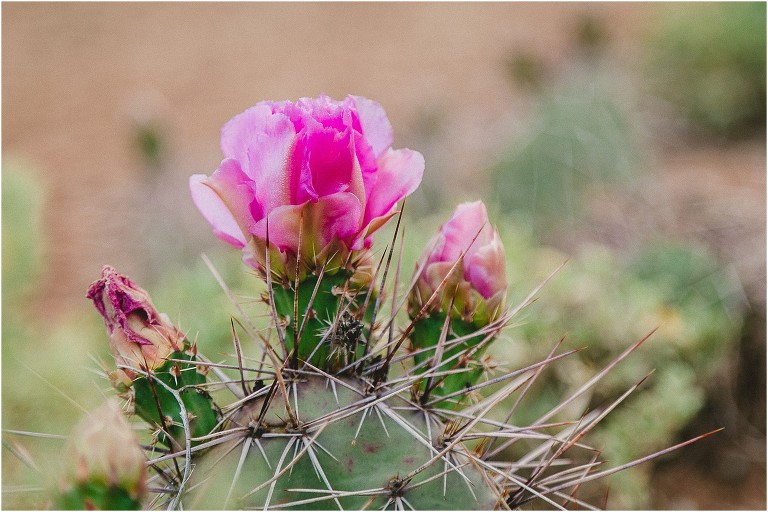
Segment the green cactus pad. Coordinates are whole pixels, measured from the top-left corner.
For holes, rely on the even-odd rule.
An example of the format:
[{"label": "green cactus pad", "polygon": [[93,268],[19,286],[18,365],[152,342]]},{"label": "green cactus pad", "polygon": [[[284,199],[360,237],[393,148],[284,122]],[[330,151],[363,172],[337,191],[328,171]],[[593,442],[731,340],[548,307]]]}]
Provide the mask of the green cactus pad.
[{"label": "green cactus pad", "polygon": [[[458,354],[469,351],[480,343],[486,335],[482,334],[470,338],[456,345],[444,350],[441,361],[451,360],[442,364],[439,371],[444,371],[462,368],[473,368],[463,372],[448,375],[438,381],[431,391],[431,396],[444,396],[464,389],[477,383],[483,372],[481,357],[485,350],[485,346],[474,353],[469,361],[463,362],[461,356],[450,359]],[[445,313],[436,312],[420,319],[415,324],[410,339],[414,348],[419,349],[437,347],[445,319]],[[473,323],[457,319],[451,319],[450,328],[447,336],[446,343],[477,332],[481,328]],[[433,357],[436,350],[430,350],[414,354],[414,361],[419,364]],[[456,408],[460,400],[446,400],[439,403],[438,407],[449,408]]]},{"label": "green cactus pad", "polygon": [[[367,290],[354,288],[348,284],[351,274],[343,270],[331,275],[323,276],[313,300],[312,296],[317,284],[317,276],[309,276],[300,283],[298,295],[298,325],[301,335],[298,350],[298,360],[310,362],[313,366],[324,369],[328,369],[334,366],[332,337],[326,337],[326,341],[318,348],[319,344],[332,325],[340,307],[345,308],[351,300],[352,303],[348,310],[355,314],[365,301]],[[297,324],[294,320],[295,298],[293,287],[284,287],[276,283],[273,287],[274,303],[277,314],[284,323],[285,342],[289,351],[293,350]],[[350,359],[356,354],[361,354],[363,349],[362,342],[356,346],[350,348]],[[308,313],[303,331],[301,325],[310,301],[312,306]],[[339,300],[342,295],[347,296],[346,300]]]},{"label": "green cactus pad", "polygon": [[[299,420],[297,427],[286,424],[285,402],[278,391],[261,423],[257,424],[264,399],[256,400],[238,412],[230,425],[251,427],[246,435],[217,447],[204,455],[197,463],[184,504],[189,509],[252,508],[276,507],[298,509],[350,509],[394,507],[396,499],[417,509],[492,509],[497,503],[498,492],[479,469],[468,462],[465,448],[460,444],[448,451],[445,457],[429,463],[442,448],[444,425],[436,416],[414,407],[401,398],[390,398],[368,406],[377,397],[365,394],[364,382],[352,378],[333,383],[325,378],[315,376],[287,383],[291,406]],[[427,467],[405,482],[401,479],[427,463]],[[345,492],[360,493],[350,497]]]},{"label": "green cactus pad", "polygon": [[[206,382],[206,377],[198,371],[198,365],[169,360],[153,372],[153,378],[161,381],[173,389],[178,390],[187,412],[192,437],[199,437],[210,433],[218,423],[218,415],[209,394],[199,387]],[[162,385],[144,376],[140,376],[133,383],[134,390],[135,410],[137,415],[152,425],[164,425],[164,429],[177,443],[175,447],[184,446],[185,435],[181,418],[180,406],[175,396]],[[195,357],[180,351],[171,354],[170,359],[193,361]],[[156,439],[169,448],[173,443],[162,431]],[[160,411],[165,418],[160,419]]]}]

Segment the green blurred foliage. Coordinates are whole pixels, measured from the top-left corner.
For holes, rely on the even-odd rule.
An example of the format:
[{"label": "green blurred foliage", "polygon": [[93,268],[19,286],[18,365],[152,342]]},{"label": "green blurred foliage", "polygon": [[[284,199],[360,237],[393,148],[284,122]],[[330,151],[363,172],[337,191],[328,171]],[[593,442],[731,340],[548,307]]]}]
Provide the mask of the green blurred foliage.
[{"label": "green blurred foliage", "polygon": [[674,4],[666,9],[650,42],[646,74],[657,94],[671,102],[696,126],[714,135],[733,137],[748,135],[765,123],[766,95],[766,4],[762,2],[718,2],[701,4]]},{"label": "green blurred foliage", "polygon": [[[231,318],[242,316],[228,297],[203,259],[199,259],[190,266],[179,265],[166,269],[157,286],[148,289],[157,308],[168,314],[172,321],[186,333],[190,340],[197,341],[203,351],[210,358],[233,353]],[[265,306],[261,301],[261,295],[265,288],[260,278],[241,262],[238,251],[224,248],[209,255],[212,266],[220,275],[228,289],[251,319],[262,325],[267,324],[258,320],[267,320]]]},{"label": "green blurred foliage", "polygon": [[4,311],[12,310],[14,314],[9,317],[12,321],[23,309],[20,305],[29,300],[29,295],[34,289],[34,283],[41,273],[45,247],[44,242],[45,234],[43,228],[43,208],[45,201],[45,190],[34,170],[22,162],[12,160],[3,162],[2,171],[2,231],[4,242],[2,246],[3,269],[2,274],[2,303]]},{"label": "green blurred foliage", "polygon": [[134,136],[135,138],[135,145],[143,160],[146,166],[150,168],[157,168],[161,165],[165,155],[167,144],[164,131],[161,127],[156,124],[146,123],[136,127]]},{"label": "green blurred foliage", "polygon": [[581,14],[575,25],[574,36],[578,49],[587,55],[593,55],[598,53],[606,47],[610,41],[610,37],[605,22],[598,17],[595,13],[586,12]]},{"label": "green blurred foliage", "polygon": [[628,115],[606,88],[589,80],[578,80],[566,86],[542,94],[529,132],[491,170],[491,197],[499,206],[502,213],[524,212],[537,229],[546,230],[572,222],[583,212],[584,196],[592,187],[615,183],[625,183],[633,178],[641,162],[641,152]]},{"label": "green blurred foliage", "polygon": [[[103,339],[103,327],[77,307],[70,319],[53,324],[42,312],[31,309],[32,300],[44,274],[46,259],[46,235],[44,227],[45,189],[35,169],[20,160],[6,160],[3,165],[2,188],[2,279],[2,427],[7,429],[50,434],[65,435],[87,409],[100,403],[107,388],[106,381],[93,374],[99,367],[90,357],[100,358],[108,354],[105,343],[100,351],[93,351],[92,339]],[[34,438],[4,433],[3,472],[4,493],[3,508],[39,508],[46,502],[42,492],[4,492],[17,486],[30,486],[36,490],[48,485],[58,465],[55,456],[63,446],[63,440]],[[24,460],[34,461],[29,466]]]},{"label": "green blurred foliage", "polygon": [[[510,328],[507,340],[496,342],[491,351],[506,368],[516,368],[544,358],[561,337],[567,336],[563,349],[586,347],[579,354],[553,364],[541,377],[517,415],[519,424],[533,421],[578,389],[626,348],[658,328],[644,345],[601,380],[594,390],[567,408],[561,419],[577,417],[589,410],[604,407],[655,369],[648,380],[597,426],[590,439],[614,465],[628,462],[675,444],[677,436],[702,407],[708,390],[718,385],[715,376],[726,355],[737,343],[742,322],[739,286],[704,249],[658,240],[627,258],[604,246],[586,246],[544,287],[539,300],[523,312],[516,327]],[[505,234],[505,246],[508,250],[508,274],[513,285],[512,294],[519,301],[567,257],[551,248],[534,246],[529,236]],[[610,508],[648,507],[649,465],[610,477]]]},{"label": "green blurred foliage", "polygon": [[542,60],[532,53],[521,51],[517,51],[507,57],[504,62],[504,68],[509,79],[515,84],[521,88],[533,92],[540,92],[544,86],[547,70]]}]

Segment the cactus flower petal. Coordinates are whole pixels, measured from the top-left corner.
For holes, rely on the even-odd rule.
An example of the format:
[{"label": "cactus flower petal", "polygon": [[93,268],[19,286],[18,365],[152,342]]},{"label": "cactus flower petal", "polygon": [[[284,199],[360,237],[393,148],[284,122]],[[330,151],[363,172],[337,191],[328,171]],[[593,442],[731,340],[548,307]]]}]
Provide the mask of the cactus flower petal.
[{"label": "cactus flower petal", "polygon": [[488,243],[478,248],[467,261],[465,274],[468,280],[472,285],[485,299],[489,299],[498,293],[499,291],[506,290],[506,286],[502,287],[500,283],[506,284],[506,275],[504,249],[502,244],[495,234]]},{"label": "cactus flower petal", "polygon": [[404,197],[410,195],[418,186],[422,179],[425,164],[423,156],[417,152],[409,150],[395,150],[389,149],[379,158],[378,165],[379,171],[375,185],[370,195],[366,208],[365,225],[373,223],[377,219],[383,217],[390,213],[397,202]]},{"label": "cactus flower petal", "polygon": [[316,99],[302,98],[295,102],[262,102],[233,118],[222,129],[221,149],[226,159],[210,177],[195,175],[189,181],[194,202],[219,238],[244,251],[244,262],[262,272],[265,267],[266,224],[269,217],[270,247],[281,254],[273,260],[282,272],[291,268],[286,262],[295,261],[299,246],[298,225],[303,214],[304,236],[301,243],[312,250],[317,259],[305,262],[309,268],[323,265],[321,259],[329,255],[361,250],[370,245],[370,236],[392,216],[397,202],[413,192],[421,181],[424,165],[423,157],[415,151],[391,149],[392,129],[381,105],[365,98],[350,96],[341,102],[322,96]]},{"label": "cactus flower petal", "polygon": [[393,129],[381,105],[376,102],[360,96],[350,96],[353,100],[358,114],[360,127],[360,132],[365,134],[367,140],[374,152],[376,159],[393,144]]},{"label": "cactus flower petal", "polygon": [[241,229],[233,216],[220,196],[211,188],[205,184],[207,177],[201,174],[199,175],[194,175],[190,177],[190,190],[193,201],[206,219],[212,227],[215,235],[220,239],[237,248],[242,248],[246,245],[246,241]]},{"label": "cactus flower petal", "polygon": [[215,234],[221,239],[240,249],[246,245],[245,235],[249,230],[254,222],[254,217],[259,217],[262,209],[255,196],[253,188],[254,184],[242,171],[238,162],[232,159],[225,159],[210,178],[203,175],[195,175],[190,178],[190,187],[193,199],[195,203],[214,229]]}]

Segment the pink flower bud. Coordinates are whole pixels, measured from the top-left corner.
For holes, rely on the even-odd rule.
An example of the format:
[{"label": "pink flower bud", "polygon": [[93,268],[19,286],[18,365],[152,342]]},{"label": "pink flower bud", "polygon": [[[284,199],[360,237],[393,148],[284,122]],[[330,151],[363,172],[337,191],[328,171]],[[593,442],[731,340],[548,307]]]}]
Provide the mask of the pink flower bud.
[{"label": "pink flower bud", "polygon": [[124,417],[120,407],[113,399],[92,412],[73,429],[66,448],[65,471],[65,485],[75,485],[89,483],[94,484],[98,483],[113,487],[120,487],[126,491],[135,499],[139,499],[146,491],[146,481],[147,477],[146,458],[139,444],[139,440]]},{"label": "pink flower bud", "polygon": [[371,234],[395,214],[396,203],[415,190],[422,178],[424,161],[420,153],[406,149],[392,150],[392,128],[380,104],[361,97],[349,96],[341,102],[322,96],[316,99],[302,98],[295,102],[261,102],[225,123],[221,133],[221,145],[225,158],[212,176],[194,175],[189,180],[193,200],[218,237],[244,251],[244,261],[257,270],[264,271],[267,231],[268,226],[271,253],[270,262],[272,269],[284,274],[294,268],[299,249],[308,268],[320,266],[331,258],[343,261],[350,250],[359,250],[372,245]]},{"label": "pink flower bud", "polygon": [[[451,219],[442,225],[418,263],[416,268],[423,268],[409,302],[411,315],[415,316],[448,275],[449,277],[432,309],[446,311],[454,296],[452,315],[477,324],[485,324],[497,318],[504,306],[508,284],[505,272],[505,257],[503,245],[496,231],[489,223],[486,208],[481,201],[459,204]],[[463,259],[449,275],[450,270],[463,253]]]},{"label": "pink flower bud", "polygon": [[[103,317],[110,340],[110,345],[117,364],[145,370],[155,369],[163,365],[166,358],[176,351],[182,350],[185,338],[182,332],[172,324],[167,315],[157,312],[147,292],[134,284],[128,277],[119,273],[109,265],[102,268],[102,278],[91,284],[87,294]],[[137,373],[127,369],[120,369],[118,373],[120,382],[128,386]]]}]

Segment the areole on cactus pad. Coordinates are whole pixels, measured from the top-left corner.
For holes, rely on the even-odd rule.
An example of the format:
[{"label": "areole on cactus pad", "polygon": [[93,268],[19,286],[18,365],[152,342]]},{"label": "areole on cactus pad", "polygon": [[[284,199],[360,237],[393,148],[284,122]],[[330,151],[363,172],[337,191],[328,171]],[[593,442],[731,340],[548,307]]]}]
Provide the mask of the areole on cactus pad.
[{"label": "areole on cactus pad", "polygon": [[[116,477],[104,484],[102,475],[85,467],[75,489],[58,489],[59,502],[71,508],[129,507],[203,509],[515,509],[537,499],[547,507],[588,506],[575,495],[582,485],[643,461],[600,470],[596,452],[581,439],[632,391],[574,421],[563,421],[558,414],[643,343],[634,344],[574,394],[529,425],[515,425],[514,414],[544,368],[577,351],[558,352],[558,342],[546,359],[506,373],[493,374],[484,352],[537,291],[516,307],[507,308],[504,249],[482,202],[461,204],[425,250],[410,281],[403,281],[393,259],[403,212],[397,205],[419,185],[425,161],[415,150],[392,150],[392,129],[382,108],[375,102],[353,95],[340,102],[324,97],[288,102],[263,102],[235,117],[222,128],[223,162],[211,176],[197,175],[190,179],[192,198],[219,238],[243,251],[244,260],[266,283],[263,315],[271,320],[268,330],[260,329],[245,315],[231,321],[235,362],[213,362],[202,354],[206,340],[194,343],[153,306],[148,293],[109,266],[87,292],[104,319],[115,359],[113,384],[134,413],[148,426],[149,440],[145,448],[149,492],[137,495],[135,479]],[[398,223],[387,249],[375,257],[372,234],[395,215]],[[260,357],[245,357],[240,339],[243,335],[260,347]],[[104,501],[104,492],[134,500]],[[404,325],[396,326],[405,309],[409,315]]]}]

